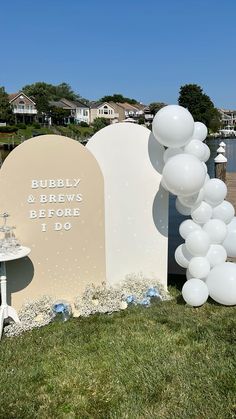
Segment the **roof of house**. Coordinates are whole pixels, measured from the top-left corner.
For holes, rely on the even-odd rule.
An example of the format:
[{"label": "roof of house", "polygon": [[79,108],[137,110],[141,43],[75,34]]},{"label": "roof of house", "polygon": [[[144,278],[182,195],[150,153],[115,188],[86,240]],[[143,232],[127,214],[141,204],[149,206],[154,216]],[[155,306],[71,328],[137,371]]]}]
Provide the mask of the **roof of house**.
[{"label": "roof of house", "polygon": [[35,105],[35,103],[32,98],[31,98],[24,93],[25,92],[20,91],[20,92],[9,94],[8,93],[9,101],[10,102],[11,102],[17,98],[18,97],[22,95],[26,97],[29,100]]},{"label": "roof of house", "polygon": [[79,101],[74,101],[63,98],[60,101],[66,104],[72,108],[74,108],[74,109],[79,107],[82,108],[89,108],[89,106]]},{"label": "roof of house", "polygon": [[72,109],[70,105],[69,107],[69,105],[64,103],[64,102],[60,100],[61,101],[51,101],[49,102],[50,106],[55,106],[53,107],[61,108],[65,109],[70,110]]},{"label": "roof of house", "polygon": [[114,108],[114,106],[115,104],[111,102],[91,102],[90,104],[90,108],[93,109],[97,109],[105,105],[109,105],[109,106]]}]

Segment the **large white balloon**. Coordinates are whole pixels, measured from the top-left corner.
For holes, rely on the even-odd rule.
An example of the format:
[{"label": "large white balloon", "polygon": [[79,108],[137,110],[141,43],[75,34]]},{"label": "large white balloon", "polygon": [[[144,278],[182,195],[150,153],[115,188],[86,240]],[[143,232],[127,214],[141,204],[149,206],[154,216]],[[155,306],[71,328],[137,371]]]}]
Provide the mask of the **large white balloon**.
[{"label": "large white balloon", "polygon": [[206,280],[206,284],[209,290],[209,293],[212,299],[221,304],[229,306],[236,304],[236,264],[229,262],[225,262],[216,266],[212,269],[208,275]]},{"label": "large white balloon", "polygon": [[225,184],[222,180],[215,178],[208,180],[204,186],[204,200],[208,203],[214,207],[214,206],[218,206],[225,198],[227,194],[227,188]]},{"label": "large white balloon", "polygon": [[187,196],[178,196],[179,201],[185,206],[191,208],[196,205],[201,203],[203,199],[204,195],[204,189],[202,188],[201,187],[200,191],[195,194]]},{"label": "large white balloon", "polygon": [[227,258],[227,254],[225,249],[222,245],[216,244],[212,244],[209,249],[206,256],[209,262],[211,267],[213,267],[217,265],[225,262]]},{"label": "large white balloon", "polygon": [[194,256],[205,256],[207,253],[210,247],[210,239],[207,233],[201,229],[202,230],[196,230],[188,234],[187,238],[186,239],[186,247],[189,252]]},{"label": "large white balloon", "polygon": [[199,159],[199,160],[204,161],[206,154],[205,144],[201,142],[202,141],[196,139],[192,139],[184,148],[184,152],[189,154],[193,155]]},{"label": "large white balloon", "polygon": [[212,209],[211,205],[210,205],[204,201],[201,202],[201,203],[197,205],[192,208],[191,213],[192,218],[196,223],[203,224],[207,222],[207,221],[211,219],[213,210]]},{"label": "large white balloon", "polygon": [[227,224],[231,222],[235,214],[235,210],[233,206],[230,202],[224,200],[222,203],[217,206],[213,208],[213,212],[212,217],[218,219],[222,220],[223,222]]},{"label": "large white balloon", "polygon": [[206,278],[210,271],[210,264],[207,258],[198,256],[199,257],[193,257],[190,261],[188,265],[188,269],[190,274],[193,278],[197,278],[201,279]]},{"label": "large white balloon", "polygon": [[181,148],[170,148],[166,149],[163,155],[163,159],[165,163],[172,157],[178,154],[183,154],[183,149]]},{"label": "large white balloon", "polygon": [[210,149],[204,142],[203,144],[205,152],[204,153],[204,157],[202,159],[203,162],[205,162],[209,160],[210,156]]},{"label": "large white balloon", "polygon": [[178,148],[185,145],[189,141],[193,134],[194,126],[194,121],[192,116],[190,112],[186,109],[180,106],[176,105],[168,105],[159,110],[155,116],[153,120],[152,126],[152,130],[154,135],[158,141],[160,143],[167,147]]},{"label": "large white balloon", "polygon": [[227,225],[227,234],[225,239],[222,245],[223,245],[227,253],[228,257],[236,257],[236,217],[234,217],[231,222]]},{"label": "large white balloon", "polygon": [[208,298],[209,293],[206,284],[202,280],[195,278],[190,278],[184,285],[182,291],[182,295],[186,303],[194,307],[196,307],[200,306],[206,302]]},{"label": "large white balloon", "polygon": [[176,195],[188,196],[193,194],[199,192],[203,185],[205,180],[205,172],[204,168],[199,160],[195,156],[187,154],[178,154],[167,161],[164,167],[163,172],[163,177],[169,191]]},{"label": "large white balloon", "polygon": [[211,244],[221,244],[224,240],[226,237],[227,233],[227,229],[226,224],[222,221],[218,219],[212,219],[210,220],[203,225],[205,226],[202,227],[205,232],[209,235]]},{"label": "large white balloon", "polygon": [[191,261],[192,256],[188,251],[185,244],[182,244],[178,246],[175,252],[175,259],[178,264],[179,265],[184,268],[187,268],[189,264],[190,259]]},{"label": "large white balloon", "polygon": [[194,126],[193,138],[197,139],[201,141],[204,141],[206,139],[207,135],[207,129],[206,125],[201,122],[196,122],[195,121]]},{"label": "large white balloon", "polygon": [[191,209],[188,207],[184,205],[179,201],[178,197],[177,197],[175,202],[175,206],[177,210],[181,215],[188,216],[191,214]]},{"label": "large white balloon", "polygon": [[179,227],[179,232],[182,238],[185,239],[187,238],[188,234],[196,230],[201,230],[201,226],[193,221],[189,219],[182,222]]}]

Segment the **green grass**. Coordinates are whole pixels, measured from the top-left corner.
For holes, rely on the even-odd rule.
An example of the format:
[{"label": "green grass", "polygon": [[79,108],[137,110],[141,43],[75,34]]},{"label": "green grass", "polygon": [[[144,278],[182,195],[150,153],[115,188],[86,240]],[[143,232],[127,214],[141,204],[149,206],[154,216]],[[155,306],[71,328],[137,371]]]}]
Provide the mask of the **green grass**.
[{"label": "green grass", "polygon": [[196,309],[184,305],[181,297],[175,290],[176,297],[171,301],[159,304],[154,302],[150,308],[132,307],[124,311],[110,315],[98,315],[85,318],[72,319],[65,323],[54,323],[41,329],[26,333],[18,338],[4,338],[1,344],[0,367],[1,396],[0,411],[0,418],[43,418],[93,418],[98,419],[115,418],[142,419],[146,418],[187,419],[228,419],[236,418],[236,322],[235,318],[236,307],[224,307],[210,302]]}]

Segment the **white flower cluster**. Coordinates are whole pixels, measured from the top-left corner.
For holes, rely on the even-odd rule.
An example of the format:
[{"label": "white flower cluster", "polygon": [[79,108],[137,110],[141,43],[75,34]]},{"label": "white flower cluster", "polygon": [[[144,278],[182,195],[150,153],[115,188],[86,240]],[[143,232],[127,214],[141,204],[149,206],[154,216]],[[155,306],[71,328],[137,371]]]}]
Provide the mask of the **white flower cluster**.
[{"label": "white flower cluster", "polygon": [[[130,303],[135,304],[139,304],[149,306],[151,301],[151,297],[157,297],[159,301],[164,301],[170,299],[168,292],[164,290],[163,286],[156,280],[150,279],[146,279],[141,275],[129,275],[124,282],[122,282],[115,287],[108,286],[105,282],[101,286],[88,285],[82,295],[75,298],[74,307],[72,305],[72,313],[73,317],[85,317],[97,313],[111,313],[126,309]],[[62,314],[57,310],[63,308],[66,304],[65,300],[60,300],[47,296],[43,296],[37,300],[28,302],[24,304],[19,312],[19,318],[21,323],[11,323],[4,328],[4,332],[7,337],[17,336],[27,331],[44,326],[50,323],[56,316]]]},{"label": "white flower cluster", "polygon": [[6,336],[11,337],[19,335],[26,331],[27,331],[44,326],[48,324],[53,320],[54,314],[52,310],[53,300],[50,296],[44,296],[34,301],[29,301],[23,305],[19,312],[19,317],[20,323],[11,323],[4,328],[4,332]]}]

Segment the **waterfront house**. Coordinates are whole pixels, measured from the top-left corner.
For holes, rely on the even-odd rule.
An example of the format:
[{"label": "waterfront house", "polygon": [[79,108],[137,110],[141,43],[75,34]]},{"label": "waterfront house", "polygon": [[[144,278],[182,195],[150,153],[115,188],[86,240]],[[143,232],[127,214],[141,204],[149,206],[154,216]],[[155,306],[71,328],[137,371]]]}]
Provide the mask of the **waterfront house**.
[{"label": "waterfront house", "polygon": [[11,104],[13,112],[15,119],[15,123],[30,123],[34,122],[37,115],[37,111],[35,102],[23,92],[17,92],[19,93],[9,94],[9,103]]},{"label": "waterfront house", "polygon": [[108,119],[110,123],[113,123],[118,122],[121,120],[121,116],[117,104],[116,104],[112,102],[96,102],[90,104],[90,123],[93,123],[94,119],[97,118],[104,118]]},{"label": "waterfront house", "polygon": [[50,106],[55,106],[55,107],[64,109],[69,111],[69,116],[64,120],[65,124],[72,123],[74,122],[78,124],[82,122],[86,122],[88,124],[90,123],[89,106],[79,101],[73,101],[63,98],[58,101],[50,101]]}]

